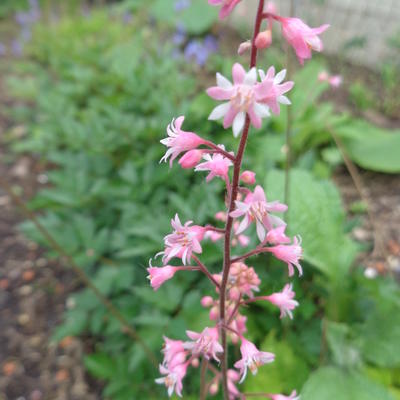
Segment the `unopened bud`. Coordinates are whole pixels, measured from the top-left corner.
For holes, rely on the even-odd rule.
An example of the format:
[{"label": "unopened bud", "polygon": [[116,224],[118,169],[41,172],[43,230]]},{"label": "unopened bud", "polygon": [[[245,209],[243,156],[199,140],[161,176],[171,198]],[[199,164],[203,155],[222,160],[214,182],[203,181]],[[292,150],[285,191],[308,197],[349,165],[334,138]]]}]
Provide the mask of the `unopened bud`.
[{"label": "unopened bud", "polygon": [[218,393],[219,387],[218,382],[216,381],[214,382],[210,385],[209,392],[211,395],[214,395]]},{"label": "unopened bud", "polygon": [[226,220],[226,213],[222,211],[215,213],[215,219],[225,222]]},{"label": "unopened bud", "polygon": [[199,364],[199,360],[198,358],[194,358],[191,362],[192,367],[197,368],[198,368]]},{"label": "unopened bud", "polygon": [[272,41],[272,33],[270,29],[265,30],[267,31],[263,31],[258,34],[255,40],[255,45],[257,48],[258,49],[263,49],[267,48],[271,45]]},{"label": "unopened bud", "polygon": [[[237,301],[240,297],[240,292],[238,288],[237,287],[233,287],[233,288],[229,290],[229,298],[232,300]],[[233,311],[234,310],[230,311],[232,313]]]},{"label": "unopened bud", "polygon": [[201,305],[204,307],[211,307],[213,305],[214,301],[212,297],[210,296],[204,296],[201,300]]},{"label": "unopened bud", "polygon": [[273,14],[277,14],[277,9],[276,5],[273,1],[269,1],[266,6],[265,11],[266,9],[266,12]]},{"label": "unopened bud", "polygon": [[242,55],[244,54],[251,49],[251,42],[249,41],[247,41],[240,44],[238,50],[238,55]]},{"label": "unopened bud", "polygon": [[218,320],[219,316],[219,310],[217,306],[215,306],[211,308],[209,315],[210,320]]},{"label": "unopened bud", "polygon": [[251,185],[255,183],[255,172],[247,170],[240,175],[240,180],[247,184]]},{"label": "unopened bud", "polygon": [[191,150],[187,152],[180,158],[179,163],[183,169],[193,168],[199,163],[202,158],[203,152],[203,150]]}]

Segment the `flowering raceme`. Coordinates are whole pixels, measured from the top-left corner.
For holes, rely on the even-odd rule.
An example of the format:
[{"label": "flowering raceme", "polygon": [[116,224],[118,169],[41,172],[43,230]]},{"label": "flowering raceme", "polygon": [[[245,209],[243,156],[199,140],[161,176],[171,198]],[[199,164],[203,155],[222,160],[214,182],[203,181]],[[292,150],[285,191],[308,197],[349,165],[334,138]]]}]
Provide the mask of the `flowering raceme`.
[{"label": "flowering raceme", "polygon": [[[211,225],[193,225],[192,220],[182,224],[177,213],[171,221],[173,232],[164,237],[164,250],[156,255],[162,255],[162,267],[153,267],[150,262],[148,270],[151,287],[156,290],[173,278],[177,271],[192,271],[205,274],[214,290],[201,298],[201,306],[209,310],[209,320],[200,332],[186,330],[186,340],[175,340],[164,337],[163,360],[159,368],[162,376],[155,381],[166,386],[169,397],[174,393],[183,396],[183,382],[189,367],[196,368],[201,364],[200,400],[206,399],[208,393],[215,396],[222,389],[224,400],[242,400],[252,395],[241,393],[239,384],[243,382],[249,369],[254,375],[261,366],[274,362],[275,354],[258,349],[256,344],[245,338],[248,330],[244,306],[250,307],[254,302],[267,301],[280,310],[280,317],[293,318],[293,311],[300,305],[295,299],[292,283],[286,283],[281,291],[263,296],[255,296],[264,287],[256,268],[250,265],[250,257],[267,253],[288,266],[288,276],[293,277],[296,268],[301,276],[303,271],[300,262],[303,253],[300,236],[289,236],[286,222],[276,215],[287,212],[288,206],[278,201],[268,201],[264,189],[257,183],[256,174],[248,168],[242,171],[243,157],[251,127],[260,130],[262,126],[262,119],[280,113],[280,106],[292,104],[287,96],[294,84],[291,80],[284,82],[286,71],[277,72],[273,66],[265,70],[257,67],[257,52],[261,49],[267,49],[272,43],[272,23],[277,20],[282,26],[282,34],[294,49],[301,63],[312,56],[311,50],[321,51],[323,47],[319,34],[326,30],[328,25],[311,28],[298,18],[285,18],[278,15],[275,7],[270,6],[264,7],[264,0],[259,0],[253,37],[239,46],[239,53],[243,55],[251,49],[249,66],[247,70],[237,62],[232,67],[232,82],[220,74],[216,74],[217,86],[210,87],[206,92],[210,97],[223,103],[215,107],[209,115],[209,120],[223,119],[224,129],[232,127],[234,137],[240,136],[238,148],[235,153],[194,133],[182,130],[184,116],[179,117],[167,126],[168,137],[160,141],[168,148],[161,161],[169,161],[170,167],[178,156],[180,167],[198,172],[207,171],[206,183],[218,177],[218,183],[225,186],[224,202],[226,209],[215,214],[216,224],[224,223],[224,228]],[[221,271],[211,271],[201,259],[203,251],[202,242],[207,239],[216,243],[223,240],[223,262]],[[240,0],[208,0],[209,4],[221,7],[219,17],[223,18],[230,14]],[[261,397],[277,400],[298,400],[297,391],[292,391],[291,395],[262,393]],[[229,345],[236,346],[240,345],[240,356],[230,368],[228,355]],[[244,234],[255,223],[256,238],[252,239]],[[244,251],[241,247],[249,247],[255,240],[258,244],[252,249]],[[261,32],[263,19],[267,20],[267,29]],[[233,256],[231,251],[234,247],[238,254]],[[174,265],[177,261],[184,265]]]}]

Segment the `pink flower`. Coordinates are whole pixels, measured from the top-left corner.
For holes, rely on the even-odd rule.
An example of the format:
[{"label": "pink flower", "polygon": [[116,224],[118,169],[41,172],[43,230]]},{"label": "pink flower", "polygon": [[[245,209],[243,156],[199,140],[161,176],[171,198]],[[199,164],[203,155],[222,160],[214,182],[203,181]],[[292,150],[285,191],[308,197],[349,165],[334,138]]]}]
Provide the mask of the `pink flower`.
[{"label": "pink flower", "polygon": [[295,390],[288,396],[287,396],[280,394],[272,394],[268,396],[273,400],[299,400],[300,398],[300,396],[298,396],[296,391]]},{"label": "pink flower", "polygon": [[219,362],[220,361],[217,356],[217,353],[223,353],[223,348],[219,342],[219,335],[217,327],[211,328],[207,327],[200,333],[190,331],[186,331],[187,336],[194,342],[186,342],[184,345],[185,348],[191,351],[193,355],[198,355],[202,354],[208,360],[212,358]]},{"label": "pink flower", "polygon": [[334,88],[338,88],[342,83],[342,77],[339,75],[330,75],[325,71],[321,71],[318,76],[318,80],[322,82],[328,82],[331,87]]},{"label": "pink flower", "polygon": [[[214,177],[218,176],[225,180],[228,176],[229,167],[233,165],[232,161],[218,153],[211,155],[206,153],[203,157],[206,161],[196,166],[195,171],[211,171],[206,178],[207,182],[211,181]],[[224,145],[218,145],[221,149],[225,150]]]},{"label": "pink flower", "polygon": [[290,238],[285,235],[285,233],[286,225],[282,225],[278,227],[270,230],[267,234],[265,239],[268,243],[275,244],[286,244],[291,242]]},{"label": "pink flower", "polygon": [[194,149],[187,152],[180,158],[179,163],[180,164],[182,168],[187,169],[195,167],[201,160],[204,152],[204,150],[202,150]]},{"label": "pink flower", "polygon": [[187,364],[179,364],[172,368],[168,368],[162,365],[159,366],[160,373],[167,376],[161,377],[154,381],[158,384],[164,384],[167,388],[169,397],[171,397],[174,391],[180,397],[182,397],[182,393],[183,385],[182,381],[186,374],[187,368]]},{"label": "pink flower", "polygon": [[247,170],[245,170],[240,176],[240,180],[247,184],[252,185],[256,182],[255,175],[256,175],[255,172]]},{"label": "pink flower", "polygon": [[265,84],[270,85],[272,81],[272,88],[268,92],[267,96],[260,101],[266,104],[271,110],[275,114],[280,115],[280,108],[279,103],[289,105],[292,103],[290,101],[284,94],[292,89],[294,85],[294,82],[290,81],[281,84],[287,74],[285,69],[281,71],[275,76],[275,69],[272,65],[268,70],[266,74],[263,70],[259,70],[259,74],[262,81],[261,85]]},{"label": "pink flower", "polygon": [[182,341],[178,340],[174,340],[164,336],[164,344],[162,352],[164,353],[164,357],[163,364],[164,366],[168,366],[168,368],[172,368],[179,364],[185,363],[187,353],[185,349]]},{"label": "pink flower", "polygon": [[232,263],[229,273],[229,278],[232,286],[237,287],[241,295],[244,296],[253,297],[253,291],[258,292],[261,281],[258,276],[253,267],[249,267],[242,262]]},{"label": "pink flower", "polygon": [[219,13],[219,18],[222,19],[226,17],[232,12],[235,7],[241,0],[208,0],[208,4],[215,6],[222,5],[222,7]]},{"label": "pink flower", "polygon": [[274,225],[284,225],[284,222],[279,218],[270,214],[270,212],[284,212],[287,210],[287,206],[277,201],[271,202],[267,202],[264,191],[261,186],[257,185],[254,192],[247,195],[245,202],[235,201],[236,209],[229,214],[234,218],[237,218],[241,216],[244,216],[236,233],[239,234],[246,230],[250,224],[254,221],[256,222],[256,228],[258,237],[261,242],[263,242],[266,235],[266,231],[272,229]]},{"label": "pink flower", "polygon": [[240,374],[236,371],[230,368],[227,372],[227,378],[229,397],[230,400],[235,400],[236,398],[240,398],[240,393],[235,384],[235,383],[239,381],[240,377]]},{"label": "pink flower", "polygon": [[205,141],[193,132],[187,132],[180,129],[182,125],[185,117],[181,116],[175,120],[174,118],[167,128],[168,137],[159,141],[163,144],[168,147],[168,149],[164,156],[161,158],[160,162],[165,161],[165,163],[170,156],[170,167],[174,159],[182,152],[194,149],[205,142]]},{"label": "pink flower", "polygon": [[273,293],[273,294],[269,296],[265,296],[264,298],[273,304],[279,307],[281,312],[280,319],[287,315],[292,319],[293,318],[292,311],[300,304],[293,299],[296,293],[292,291],[292,284],[286,284],[282,292]]},{"label": "pink flower", "polygon": [[257,36],[255,40],[255,45],[257,48],[258,49],[264,49],[269,47],[272,43],[272,33],[271,29],[267,29],[267,30],[260,32]]},{"label": "pink flower", "polygon": [[150,281],[151,286],[154,290],[158,290],[163,283],[168,280],[172,278],[179,268],[167,265],[168,266],[160,267],[155,267],[151,266],[151,261],[150,259],[149,265],[150,263],[150,267],[147,270],[149,274],[147,277]]},{"label": "pink flower", "polygon": [[287,263],[289,271],[289,276],[292,276],[294,273],[294,269],[293,264],[298,269],[300,277],[302,274],[302,268],[299,262],[302,256],[301,240],[294,236],[294,241],[292,245],[279,245],[269,248],[268,252],[269,251],[274,254],[274,256],[283,261]]},{"label": "pink flower", "polygon": [[318,35],[324,32],[329,27],[328,23],[317,28],[311,28],[298,18],[286,18],[280,17],[279,19],[282,25],[282,34],[295,51],[300,63],[303,65],[305,59],[311,59],[311,49],[320,52],[323,48],[323,44]]},{"label": "pink flower", "polygon": [[255,345],[246,339],[242,338],[242,343],[240,348],[242,359],[238,361],[234,364],[235,368],[239,369],[242,377],[239,383],[243,382],[247,374],[248,367],[254,376],[258,372],[258,367],[265,364],[270,363],[274,361],[275,355],[271,353],[259,351]]},{"label": "pink flower", "polygon": [[172,234],[167,235],[164,239],[166,247],[164,251],[158,254],[164,254],[163,259],[164,264],[174,257],[178,257],[181,258],[184,265],[191,260],[192,254],[193,252],[201,254],[202,250],[200,243],[204,236],[205,230],[203,227],[197,226],[190,226],[193,221],[188,221],[183,225],[182,225],[177,213],[175,219],[171,220],[171,224],[174,230]]},{"label": "pink flower", "polygon": [[236,63],[232,68],[233,84],[219,73],[217,73],[217,86],[209,88],[206,93],[215,100],[228,100],[228,101],[214,108],[209,117],[210,120],[216,120],[224,117],[223,123],[224,129],[232,126],[234,136],[237,137],[244,128],[247,113],[253,126],[257,128],[261,128],[261,119],[270,115],[268,107],[260,102],[267,96],[272,87],[272,82],[266,82],[262,85],[257,85],[257,73],[255,67],[246,73],[244,69],[240,64]]}]

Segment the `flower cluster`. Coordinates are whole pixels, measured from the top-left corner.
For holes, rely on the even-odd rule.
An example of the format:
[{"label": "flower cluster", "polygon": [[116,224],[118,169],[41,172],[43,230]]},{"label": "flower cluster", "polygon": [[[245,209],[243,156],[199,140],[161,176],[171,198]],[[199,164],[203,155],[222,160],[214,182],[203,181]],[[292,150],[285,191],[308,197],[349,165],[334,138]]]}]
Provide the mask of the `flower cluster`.
[{"label": "flower cluster", "polygon": [[[293,312],[298,305],[292,283],[286,283],[281,291],[260,296],[256,295],[263,289],[261,280],[254,267],[250,266],[248,259],[257,255],[268,254],[287,266],[289,278],[294,276],[296,268],[300,277],[303,273],[300,261],[303,253],[300,236],[289,236],[286,223],[283,218],[288,206],[277,200],[268,199],[262,186],[257,184],[256,175],[252,170],[241,171],[243,156],[250,128],[261,129],[263,118],[280,113],[280,105],[291,105],[287,95],[293,87],[293,82],[285,80],[286,70],[277,73],[273,65],[265,70],[256,68],[255,63],[257,52],[270,46],[272,42],[271,24],[276,20],[281,24],[283,36],[295,50],[300,62],[311,57],[311,50],[322,51],[322,43],[318,35],[326,29],[327,25],[312,29],[298,18],[282,18],[271,5],[263,9],[264,1],[260,0],[255,24],[256,28],[252,40],[241,45],[239,53],[251,49],[251,62],[248,71],[239,62],[232,66],[232,81],[220,74],[216,74],[217,85],[209,88],[206,93],[212,98],[223,103],[216,106],[209,115],[209,120],[222,119],[224,129],[232,127],[234,137],[240,136],[240,142],[236,154],[221,144],[214,143],[193,132],[183,130],[184,115],[174,119],[167,127],[167,137],[160,142],[168,148],[161,160],[172,164],[179,156],[179,165],[183,168],[206,173],[206,183],[217,177],[226,187],[225,201],[226,209],[215,214],[216,223],[223,223],[224,227],[195,225],[192,221],[182,223],[177,214],[171,221],[172,232],[164,237],[164,250],[157,254],[162,260],[162,267],[154,267],[150,264],[148,271],[151,285],[156,291],[167,281],[173,278],[177,271],[193,271],[204,274],[213,286],[214,292],[202,297],[201,305],[209,310],[209,324],[200,332],[186,331],[187,341],[164,338],[164,359],[160,367],[161,376],[155,382],[165,385],[170,396],[174,393],[182,397],[183,381],[189,367],[198,368],[202,359],[201,385],[204,397],[205,390],[213,396],[222,388],[225,399],[246,399],[237,386],[244,381],[249,371],[255,375],[259,368],[274,361],[275,355],[258,347],[247,338],[247,319],[244,310],[255,302],[267,302],[280,311],[280,318],[293,318]],[[222,271],[212,272],[201,260],[203,240],[224,241],[223,266]],[[227,17],[241,0],[209,0],[209,4],[220,7],[220,18]],[[240,358],[229,368],[227,354],[229,342],[233,345],[240,345]],[[290,395],[264,393],[263,396],[275,400],[298,400],[297,392],[293,391]],[[240,248],[248,247],[252,241],[252,228],[255,232],[254,238],[258,243],[254,248],[240,254]],[[231,250],[239,244],[239,255],[233,256]],[[262,21],[267,20],[268,30],[261,31]],[[181,1],[177,7],[187,7],[188,3]]]}]

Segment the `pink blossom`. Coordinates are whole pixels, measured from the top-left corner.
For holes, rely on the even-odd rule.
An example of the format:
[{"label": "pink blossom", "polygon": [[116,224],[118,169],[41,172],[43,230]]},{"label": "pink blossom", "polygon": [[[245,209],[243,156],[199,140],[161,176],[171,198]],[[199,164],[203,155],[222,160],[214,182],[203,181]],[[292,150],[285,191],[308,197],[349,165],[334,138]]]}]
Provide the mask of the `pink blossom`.
[{"label": "pink blossom", "polygon": [[204,150],[195,149],[187,152],[180,158],[179,163],[180,164],[182,168],[187,169],[195,167],[200,161],[201,160],[204,153]]},{"label": "pink blossom", "polygon": [[159,141],[164,145],[168,147],[168,149],[164,156],[161,158],[160,162],[165,161],[165,163],[170,156],[170,167],[174,159],[182,152],[194,149],[205,142],[205,141],[196,134],[192,132],[187,132],[182,130],[181,127],[185,118],[184,116],[180,116],[175,120],[174,118],[167,128],[168,137]]},{"label": "pink blossom", "polygon": [[224,117],[223,123],[224,129],[232,126],[234,136],[237,137],[244,128],[247,113],[253,126],[257,128],[261,127],[262,119],[270,115],[268,107],[260,102],[267,96],[272,87],[272,82],[266,82],[262,85],[257,85],[257,73],[255,68],[250,69],[247,73],[241,65],[236,62],[232,69],[233,84],[219,73],[217,73],[217,86],[208,89],[207,94],[211,97],[217,100],[228,101],[214,108],[209,117],[210,120],[216,120]]},{"label": "pink blossom", "polygon": [[295,390],[288,396],[287,396],[280,394],[272,394],[268,396],[272,399],[270,400],[299,400],[300,398],[300,396],[298,396],[296,391]]},{"label": "pink blossom", "polygon": [[243,382],[247,374],[248,367],[254,376],[258,372],[258,367],[265,364],[270,363],[274,361],[275,355],[271,353],[259,351],[255,345],[246,339],[242,338],[242,343],[240,348],[242,359],[238,361],[234,364],[235,368],[239,369],[240,373],[242,376],[240,383]]},{"label": "pink blossom", "polygon": [[247,170],[244,170],[240,176],[240,180],[245,183],[251,185],[252,185],[256,182],[255,175],[256,175],[255,172]]},{"label": "pink blossom", "polygon": [[232,263],[229,273],[230,282],[232,286],[237,287],[241,295],[244,296],[253,297],[253,291],[258,292],[261,281],[253,268],[248,266],[242,262]]},{"label": "pink blossom", "polygon": [[[202,157],[206,161],[196,166],[195,171],[211,171],[206,178],[207,182],[211,181],[214,177],[218,176],[225,180],[228,179],[228,175],[229,167],[233,165],[232,161],[222,155],[218,153],[212,154],[214,155],[206,154]],[[221,149],[225,150],[224,145],[218,145]]]},{"label": "pink blossom", "polygon": [[205,230],[203,227],[197,226],[190,226],[193,221],[188,221],[183,225],[182,225],[177,213],[174,219],[171,220],[171,224],[174,230],[172,234],[167,235],[164,239],[166,247],[164,251],[158,254],[163,254],[163,260],[164,264],[174,257],[178,257],[181,258],[184,265],[191,260],[192,254],[193,252],[201,254],[202,250],[200,243],[204,236]]},{"label": "pink blossom", "polygon": [[294,81],[288,81],[284,83],[281,83],[284,79],[286,75],[286,71],[285,69],[281,71],[275,75],[275,69],[272,65],[268,70],[266,74],[263,70],[259,69],[259,74],[262,81],[260,85],[264,85],[265,84],[269,86],[272,81],[272,88],[268,91],[266,96],[260,101],[266,104],[271,110],[275,114],[280,115],[280,108],[279,103],[281,104],[290,105],[291,103],[289,99],[284,95],[286,93],[292,89],[294,85]]},{"label": "pink blossom", "polygon": [[219,358],[217,357],[217,353],[223,353],[223,348],[218,340],[219,338],[218,328],[215,327],[213,328],[206,327],[201,333],[190,331],[186,331],[187,336],[193,341],[191,342],[185,342],[184,347],[192,352],[193,355],[198,355],[202,354],[207,359],[213,358],[215,360],[219,362]]},{"label": "pink blossom", "polygon": [[172,278],[179,268],[168,265],[163,267],[155,267],[151,266],[151,260],[149,261],[150,266],[147,270],[149,274],[147,277],[150,281],[151,285],[154,290],[158,290],[163,283],[168,280]]},{"label": "pink blossom", "polygon": [[252,46],[250,41],[246,41],[241,43],[238,48],[238,55],[242,55],[246,53],[247,51],[251,49]]},{"label": "pink blossom", "polygon": [[229,214],[234,218],[244,216],[236,233],[239,234],[248,228],[248,227],[254,220],[256,223],[256,228],[258,237],[261,242],[263,242],[266,235],[266,231],[272,229],[274,224],[279,226],[284,225],[284,222],[279,218],[270,214],[270,212],[284,212],[287,210],[287,206],[277,201],[271,202],[267,202],[264,191],[261,186],[257,185],[253,193],[248,194],[244,202],[239,201],[235,201],[236,209]]},{"label": "pink blossom", "polygon": [[339,75],[331,75],[326,72],[327,71],[321,71],[318,76],[318,80],[322,82],[328,82],[331,87],[334,88],[338,88],[342,83],[342,77]]},{"label": "pink blossom", "polygon": [[292,289],[292,284],[286,284],[282,292],[273,293],[273,294],[269,296],[265,296],[264,299],[279,307],[281,312],[280,319],[287,315],[292,319],[293,318],[292,311],[300,304],[295,300],[293,300],[295,293]]},{"label": "pink blossom", "polygon": [[229,396],[229,400],[235,400],[236,398],[240,398],[240,393],[235,384],[239,381],[240,377],[240,374],[236,371],[230,368],[227,372],[227,379]]},{"label": "pink blossom", "polygon": [[302,274],[302,268],[299,262],[302,256],[301,239],[294,237],[293,244],[289,245],[279,245],[269,248],[268,252],[269,251],[274,254],[274,256],[283,261],[287,263],[289,271],[289,276],[292,276],[294,273],[294,269],[293,264],[298,269],[300,277]]},{"label": "pink blossom", "polygon": [[291,242],[290,238],[285,235],[285,233],[286,225],[282,225],[268,231],[268,232],[265,239],[268,243],[275,244],[286,244]]},{"label": "pink blossom", "polygon": [[241,0],[208,0],[209,5],[217,6],[222,5],[221,9],[219,13],[219,17],[220,19],[224,19],[226,17],[232,12],[235,7]]},{"label": "pink blossom", "polygon": [[323,44],[318,35],[324,32],[329,26],[327,23],[317,28],[311,28],[298,18],[288,18],[278,17],[282,25],[282,34],[295,51],[300,63],[303,65],[305,59],[311,59],[311,49],[320,52],[323,48]]},{"label": "pink blossom", "polygon": [[170,339],[164,335],[164,344],[162,352],[164,353],[163,365],[172,368],[177,365],[185,362],[187,353],[184,347],[183,341]]},{"label": "pink blossom", "polygon": [[186,374],[187,370],[187,363],[177,365],[172,368],[167,368],[166,366],[160,365],[159,370],[162,375],[167,375],[164,377],[160,377],[154,381],[158,384],[164,384],[167,388],[169,397],[171,397],[174,391],[180,397],[182,397],[182,393],[183,385],[182,381]]}]

